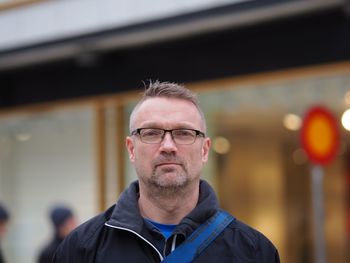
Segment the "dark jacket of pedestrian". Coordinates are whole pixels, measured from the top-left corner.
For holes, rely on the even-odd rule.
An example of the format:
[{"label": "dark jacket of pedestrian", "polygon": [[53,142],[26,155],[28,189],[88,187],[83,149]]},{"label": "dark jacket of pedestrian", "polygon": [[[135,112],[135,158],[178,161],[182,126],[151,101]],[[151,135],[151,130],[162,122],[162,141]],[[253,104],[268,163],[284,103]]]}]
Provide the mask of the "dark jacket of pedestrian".
[{"label": "dark jacket of pedestrian", "polygon": [[5,263],[3,256],[2,257],[1,246],[0,248],[0,263]]},{"label": "dark jacket of pedestrian", "polygon": [[66,207],[62,206],[56,206],[51,210],[50,215],[50,219],[53,226],[54,233],[53,237],[49,243],[41,250],[37,262],[40,263],[51,263],[53,258],[54,253],[59,245],[75,225],[74,216],[72,210]]},{"label": "dark jacket of pedestrian", "polygon": [[38,263],[48,263],[52,262],[52,259],[55,252],[60,243],[63,241],[63,238],[61,238],[57,235],[55,235],[55,236],[51,242],[44,248],[39,256],[39,258]]},{"label": "dark jacket of pedestrian", "polygon": [[6,229],[6,225],[8,222],[10,217],[9,213],[5,207],[5,206],[0,203],[0,263],[5,263],[5,260],[1,250],[1,238],[5,235]]},{"label": "dark jacket of pedestrian", "polygon": [[[54,263],[84,263],[101,262],[105,263],[126,262],[161,262],[164,257],[169,254],[173,243],[178,246],[200,225],[213,215],[219,208],[216,196],[212,188],[205,181],[201,181],[199,201],[195,209],[186,216],[175,229],[171,236],[167,239],[154,227],[142,218],[138,206],[139,187],[137,182],[132,183],[128,189],[123,192],[118,202],[104,213],[93,218],[76,229],[61,243],[54,257]],[[271,263],[280,262],[278,252],[271,242],[262,234],[236,219],[193,261],[199,263],[210,262],[263,263]]]}]

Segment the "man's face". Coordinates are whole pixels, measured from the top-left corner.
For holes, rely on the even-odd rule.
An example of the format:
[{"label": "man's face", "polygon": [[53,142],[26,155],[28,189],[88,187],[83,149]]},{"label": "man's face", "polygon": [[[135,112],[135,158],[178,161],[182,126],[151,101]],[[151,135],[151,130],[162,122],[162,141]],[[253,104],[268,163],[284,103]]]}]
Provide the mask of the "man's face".
[{"label": "man's face", "polygon": [[[143,143],[138,136],[127,137],[126,143],[130,159],[134,165],[141,183],[161,187],[180,187],[186,185],[191,181],[199,180],[203,164],[207,162],[210,145],[210,138],[197,137],[194,143],[189,145],[177,145],[173,140],[170,133],[166,133],[164,138],[160,143],[150,144]],[[201,116],[196,107],[190,102],[178,99],[158,98],[150,98],[143,102],[136,111],[132,120],[131,126],[133,129],[140,128],[153,128],[172,129],[187,128],[199,130],[203,132],[204,126]]]},{"label": "man's face", "polygon": [[6,232],[7,221],[0,221],[0,239],[5,236]]},{"label": "man's face", "polygon": [[69,218],[58,228],[58,233],[60,237],[65,238],[70,232],[76,228],[77,224],[77,222],[74,216],[73,216]]}]

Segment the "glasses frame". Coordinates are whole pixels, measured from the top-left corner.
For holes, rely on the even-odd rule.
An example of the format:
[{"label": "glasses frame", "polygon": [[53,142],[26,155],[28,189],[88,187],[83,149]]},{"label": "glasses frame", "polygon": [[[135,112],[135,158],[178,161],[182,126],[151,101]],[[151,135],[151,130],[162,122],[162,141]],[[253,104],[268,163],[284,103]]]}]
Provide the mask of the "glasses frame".
[{"label": "glasses frame", "polygon": [[[180,145],[191,145],[196,141],[197,137],[201,137],[205,138],[206,137],[205,133],[195,129],[187,128],[170,129],[154,128],[148,127],[150,128],[138,128],[132,131],[131,133],[132,137],[134,135],[139,135],[140,139],[143,143],[150,144],[157,144],[163,141],[164,138],[167,132],[169,132],[173,141],[177,144]],[[174,130],[175,131],[179,131],[180,130],[192,131],[195,132],[195,136],[193,142],[186,144],[176,142],[176,140],[173,135]],[[161,137],[159,142],[146,142],[142,140],[142,138],[141,134],[142,130],[146,130],[147,129],[151,129],[164,131]]]}]

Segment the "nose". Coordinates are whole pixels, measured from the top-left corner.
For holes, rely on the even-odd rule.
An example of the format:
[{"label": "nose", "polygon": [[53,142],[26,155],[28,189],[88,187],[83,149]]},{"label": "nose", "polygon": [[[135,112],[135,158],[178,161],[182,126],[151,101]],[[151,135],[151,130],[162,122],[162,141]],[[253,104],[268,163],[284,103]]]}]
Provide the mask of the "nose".
[{"label": "nose", "polygon": [[160,148],[161,151],[172,152],[176,151],[177,149],[175,142],[172,137],[170,132],[166,132],[164,135],[163,139],[161,143]]}]

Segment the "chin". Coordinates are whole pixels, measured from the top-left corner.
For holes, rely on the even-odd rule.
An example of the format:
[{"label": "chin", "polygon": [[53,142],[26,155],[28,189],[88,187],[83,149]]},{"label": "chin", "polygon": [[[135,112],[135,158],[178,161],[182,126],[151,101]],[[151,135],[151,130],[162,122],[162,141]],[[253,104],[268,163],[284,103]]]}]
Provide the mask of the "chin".
[{"label": "chin", "polygon": [[162,174],[162,175],[156,178],[153,179],[155,179],[154,181],[157,186],[163,188],[176,188],[181,187],[187,185],[188,181],[188,180],[186,177],[179,175],[176,173],[165,173],[167,174]]}]

